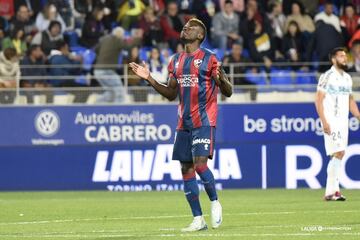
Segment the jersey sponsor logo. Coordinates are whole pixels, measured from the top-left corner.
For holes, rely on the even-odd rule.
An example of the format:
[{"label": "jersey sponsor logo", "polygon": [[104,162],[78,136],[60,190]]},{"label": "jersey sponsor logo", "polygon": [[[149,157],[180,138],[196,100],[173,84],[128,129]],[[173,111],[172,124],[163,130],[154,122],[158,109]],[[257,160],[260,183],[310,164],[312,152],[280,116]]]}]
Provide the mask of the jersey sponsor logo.
[{"label": "jersey sponsor logo", "polygon": [[201,144],[210,144],[210,139],[202,138],[197,139],[193,140],[192,145]]},{"label": "jersey sponsor logo", "polygon": [[46,137],[50,137],[57,133],[60,127],[60,119],[59,117],[54,111],[50,110],[43,110],[36,115],[35,120],[35,127],[38,133],[43,136]]},{"label": "jersey sponsor logo", "polygon": [[194,66],[197,68],[199,68],[203,61],[202,59],[195,59],[194,62]]},{"label": "jersey sponsor logo", "polygon": [[178,84],[182,86],[180,87],[195,87],[198,83],[199,82],[198,77],[194,74],[184,74],[186,75],[181,75],[181,76],[177,78]]}]

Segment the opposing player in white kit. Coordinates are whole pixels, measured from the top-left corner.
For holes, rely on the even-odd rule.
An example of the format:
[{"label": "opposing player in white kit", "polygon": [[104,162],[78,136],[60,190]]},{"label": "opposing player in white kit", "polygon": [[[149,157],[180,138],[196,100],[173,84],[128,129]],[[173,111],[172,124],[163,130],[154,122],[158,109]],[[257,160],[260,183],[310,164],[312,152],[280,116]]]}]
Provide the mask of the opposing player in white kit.
[{"label": "opposing player in white kit", "polygon": [[324,199],[328,201],[344,201],[347,199],[340,193],[339,182],[341,163],[341,159],[343,158],[348,142],[348,133],[349,111],[360,120],[360,113],[356,103],[351,94],[352,92],[352,79],[350,75],[344,71],[347,69],[347,57],[344,48],[334,48],[329,55],[332,65],[330,69],[320,76],[316,96],[316,109],[321,120],[324,132],[325,148],[326,152],[331,158],[327,167],[327,173],[326,190]]}]

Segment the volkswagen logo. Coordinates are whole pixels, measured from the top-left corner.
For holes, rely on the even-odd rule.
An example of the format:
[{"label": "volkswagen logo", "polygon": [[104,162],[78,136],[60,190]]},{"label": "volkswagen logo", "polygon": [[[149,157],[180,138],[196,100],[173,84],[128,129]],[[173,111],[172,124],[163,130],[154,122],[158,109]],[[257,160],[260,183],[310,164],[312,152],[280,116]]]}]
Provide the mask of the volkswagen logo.
[{"label": "volkswagen logo", "polygon": [[45,137],[49,137],[54,135],[59,130],[60,126],[60,121],[59,117],[54,111],[50,110],[43,110],[36,115],[35,120],[35,127],[38,133],[43,136]]}]

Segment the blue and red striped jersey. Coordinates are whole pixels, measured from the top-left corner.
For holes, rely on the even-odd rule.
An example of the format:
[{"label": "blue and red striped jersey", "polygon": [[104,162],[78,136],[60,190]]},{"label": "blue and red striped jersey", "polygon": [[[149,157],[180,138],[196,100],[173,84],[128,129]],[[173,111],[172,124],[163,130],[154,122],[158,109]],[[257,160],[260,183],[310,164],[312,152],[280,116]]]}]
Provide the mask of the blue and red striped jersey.
[{"label": "blue and red striped jersey", "polygon": [[217,116],[217,98],[218,88],[212,76],[216,76],[216,70],[218,62],[214,54],[205,49],[200,48],[192,53],[179,53],[175,55],[170,62],[168,68],[170,78],[174,78],[178,84],[178,94],[179,98],[178,113],[178,122],[177,129],[188,129],[197,128],[203,126],[216,126]]}]

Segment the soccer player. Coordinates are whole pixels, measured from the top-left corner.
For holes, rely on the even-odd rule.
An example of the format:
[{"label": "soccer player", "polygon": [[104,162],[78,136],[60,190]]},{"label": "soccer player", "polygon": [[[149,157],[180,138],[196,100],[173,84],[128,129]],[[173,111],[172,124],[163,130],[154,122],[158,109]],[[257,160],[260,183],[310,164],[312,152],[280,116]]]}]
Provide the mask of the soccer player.
[{"label": "soccer player", "polygon": [[184,26],[180,35],[180,40],[185,44],[185,51],[174,55],[168,67],[169,73],[167,85],[161,84],[152,77],[148,68],[145,64],[141,65],[134,63],[129,63],[132,70],[140,77],[147,80],[154,89],[169,100],[174,100],[178,95],[179,99],[178,112],[178,123],[173,152],[173,159],[180,161],[184,184],[184,192],[193,214],[194,218],[192,223],[187,227],[182,229],[183,232],[190,232],[208,229],[206,223],[203,217],[199,199],[199,190],[196,178],[196,173],[199,175],[203,183],[207,194],[211,202],[211,220],[213,228],[218,228],[222,222],[222,208],[219,202],[215,186],[214,176],[207,165],[208,158],[212,158],[213,154],[214,144],[215,130],[217,118],[217,95],[219,87],[222,94],[229,98],[232,94],[232,87],[223,69],[216,59],[215,55],[205,49],[200,48],[200,45],[204,39],[206,34],[206,27],[200,20],[193,18],[188,21]]},{"label": "soccer player", "polygon": [[321,120],[324,132],[324,137],[326,154],[332,157],[331,158],[327,167],[327,174],[326,189],[324,199],[327,201],[344,201],[347,199],[340,192],[339,181],[341,165],[341,161],[344,155],[348,142],[348,123],[349,111],[360,120],[360,113],[356,103],[352,95],[352,77],[344,71],[347,69],[347,57],[344,48],[334,48],[329,55],[332,66],[330,69],[320,76],[316,96],[316,109]]}]

